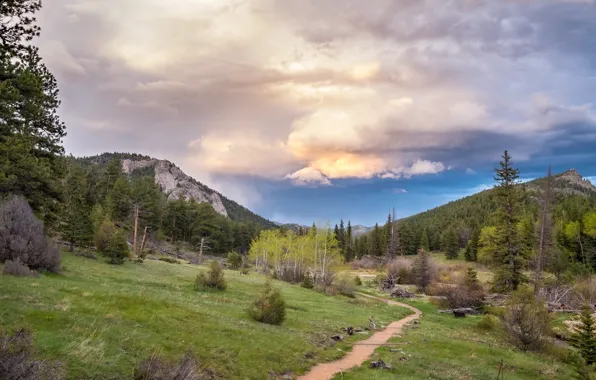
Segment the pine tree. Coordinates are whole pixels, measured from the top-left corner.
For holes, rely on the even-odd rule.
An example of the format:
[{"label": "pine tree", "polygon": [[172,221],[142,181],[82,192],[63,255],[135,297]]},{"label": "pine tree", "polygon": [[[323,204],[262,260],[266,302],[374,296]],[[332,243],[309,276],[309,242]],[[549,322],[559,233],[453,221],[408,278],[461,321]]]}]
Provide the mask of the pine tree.
[{"label": "pine tree", "polygon": [[443,237],[443,249],[445,253],[447,259],[457,259],[459,252],[459,243],[458,239],[457,234],[454,228],[449,228],[445,233]]},{"label": "pine tree", "polygon": [[17,194],[26,197],[33,210],[47,222],[55,221],[61,195],[60,182],[64,173],[62,139],[65,135],[65,127],[58,117],[59,100],[56,80],[43,64],[36,47],[31,44],[32,40],[39,35],[40,29],[35,23],[35,13],[41,9],[41,0],[14,0],[9,2],[3,1],[0,9],[0,194]]},{"label": "pine tree", "polygon": [[596,363],[596,323],[589,305],[585,305],[582,309],[580,316],[580,323],[571,337],[571,345],[577,349],[587,365],[591,365]]},{"label": "pine tree", "polygon": [[478,251],[478,249],[480,234],[481,229],[477,228],[473,230],[471,237],[466,246],[465,255],[466,262],[467,261],[477,261]]},{"label": "pine tree", "polygon": [[108,162],[107,166],[103,172],[98,180],[96,192],[96,202],[100,203],[106,206],[107,198],[109,194],[112,190],[114,186],[119,179],[124,177],[122,170],[122,162],[119,158],[115,157]]},{"label": "pine tree", "polygon": [[90,208],[86,198],[87,182],[87,178],[85,173],[77,164],[71,164],[64,186],[64,203],[61,215],[60,231],[64,240],[70,243],[70,251],[74,251],[74,246],[90,242],[93,236],[93,226],[90,215]]},{"label": "pine tree", "polygon": [[414,261],[412,270],[416,285],[424,292],[430,284],[432,280],[431,259],[429,254],[424,250],[420,249],[416,258]]},{"label": "pine tree", "polygon": [[517,229],[517,224],[519,220],[518,211],[520,201],[519,198],[518,190],[515,186],[519,177],[519,170],[514,168],[511,163],[511,157],[507,151],[505,151],[499,168],[495,169],[496,191],[496,200],[498,204],[498,209],[495,215],[497,232],[496,236],[497,242],[497,247],[495,261],[497,264],[497,268],[494,279],[495,289],[502,291],[515,291],[524,280],[522,271],[524,266],[524,260],[520,251],[520,241]]},{"label": "pine tree", "polygon": [[339,234],[335,236],[337,236],[337,238],[341,254],[345,257],[346,255],[346,242],[347,244],[346,237],[346,232],[343,220],[340,220],[339,230]]},{"label": "pine tree", "polygon": [[345,255],[346,261],[350,261],[354,259],[355,256],[353,239],[352,234],[352,230],[351,223],[352,222],[348,221],[346,232],[346,242]]},{"label": "pine tree", "polygon": [[130,185],[127,179],[123,177],[119,177],[106,197],[106,202],[108,213],[114,221],[126,221],[131,215],[132,211],[132,207],[130,189]]},{"label": "pine tree", "polygon": [[148,226],[149,230],[156,232],[161,226],[162,206],[164,201],[163,196],[158,185],[157,185],[152,177],[141,177],[136,179],[132,182],[131,199],[132,203],[139,208],[139,220],[140,226]]},{"label": "pine tree", "polygon": [[429,250],[430,252],[430,243],[426,228],[424,228],[422,233],[418,249],[423,249],[428,252]]}]

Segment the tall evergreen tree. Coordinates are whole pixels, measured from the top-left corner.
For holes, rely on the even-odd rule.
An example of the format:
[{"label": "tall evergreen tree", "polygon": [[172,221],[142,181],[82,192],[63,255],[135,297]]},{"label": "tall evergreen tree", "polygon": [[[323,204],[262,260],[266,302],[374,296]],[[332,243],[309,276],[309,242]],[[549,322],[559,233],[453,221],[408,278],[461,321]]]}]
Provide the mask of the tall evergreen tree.
[{"label": "tall evergreen tree", "polygon": [[497,244],[495,261],[497,264],[497,270],[495,274],[494,283],[496,289],[502,291],[515,291],[524,280],[522,271],[524,267],[524,259],[520,251],[520,241],[517,226],[519,219],[518,210],[520,201],[517,186],[519,175],[519,170],[513,167],[511,161],[511,157],[506,150],[500,163],[500,167],[495,169],[496,191],[498,207],[497,211],[495,215],[497,232],[496,236]]},{"label": "tall evergreen tree", "polygon": [[551,252],[552,243],[552,176],[551,167],[549,166],[547,177],[543,188],[542,197],[542,207],[540,221],[538,245],[535,266],[535,274],[534,278],[535,286],[535,294],[538,295],[542,282],[542,270],[545,264],[544,258]]},{"label": "tall evergreen tree", "polygon": [[343,220],[344,219],[340,220],[339,230],[339,234],[335,236],[337,236],[338,243],[339,245],[340,251],[344,257],[346,254],[346,232]]},{"label": "tall evergreen tree", "polygon": [[142,229],[146,225],[150,231],[156,232],[161,226],[161,220],[162,216],[164,199],[159,187],[152,177],[140,177],[132,181],[131,198],[132,204],[139,209],[139,224]]},{"label": "tall evergreen tree", "polygon": [[445,251],[445,255],[447,259],[456,259],[459,253],[459,241],[456,230],[454,228],[450,228],[444,233],[443,240],[443,250]]},{"label": "tall evergreen tree", "polygon": [[348,221],[346,232],[346,236],[345,257],[347,261],[349,261],[353,260],[355,256],[354,249],[351,223],[352,222]]},{"label": "tall evergreen tree", "polygon": [[426,228],[424,228],[422,233],[418,249],[423,249],[428,252],[429,250],[430,252],[430,243],[428,235]]},{"label": "tall evergreen tree", "polygon": [[591,365],[596,363],[596,322],[592,314],[592,311],[589,305],[585,305],[582,309],[580,316],[580,323],[576,330],[572,335],[570,341],[571,341],[571,345],[577,349],[587,365]]},{"label": "tall evergreen tree", "polygon": [[60,223],[60,231],[64,240],[70,243],[70,251],[73,251],[75,245],[79,245],[89,243],[92,239],[94,230],[90,215],[90,207],[86,198],[87,184],[87,177],[84,171],[74,163],[70,165],[64,185],[64,202],[61,214]]},{"label": "tall evergreen tree", "polygon": [[466,246],[465,255],[466,262],[467,261],[477,261],[478,253],[478,248],[481,229],[477,228],[473,230],[471,237]]},{"label": "tall evergreen tree", "polygon": [[41,9],[41,0],[12,0],[3,2],[0,6],[0,194],[18,194],[26,197],[33,210],[47,222],[51,222],[55,220],[61,194],[60,181],[64,173],[62,139],[66,135],[64,124],[59,120],[58,109],[60,104],[56,80],[43,64],[36,47],[31,44],[32,40],[39,35],[40,29],[35,23],[35,13]]},{"label": "tall evergreen tree", "polygon": [[119,177],[106,197],[106,206],[109,216],[115,221],[127,221],[132,214],[132,210],[131,193],[129,181],[124,177]]}]

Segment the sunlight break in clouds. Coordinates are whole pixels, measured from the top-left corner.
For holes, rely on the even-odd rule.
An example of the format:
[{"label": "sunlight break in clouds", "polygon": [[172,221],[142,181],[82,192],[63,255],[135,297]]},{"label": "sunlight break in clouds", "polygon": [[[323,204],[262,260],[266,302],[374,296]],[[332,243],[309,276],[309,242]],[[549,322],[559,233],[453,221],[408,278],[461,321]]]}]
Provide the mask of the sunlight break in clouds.
[{"label": "sunlight break in clouds", "polygon": [[590,101],[596,72],[596,53],[584,47],[596,44],[596,12],[592,1],[439,1],[379,0],[374,5],[352,0],[323,0],[315,2],[292,0],[181,0],[173,4],[156,0],[56,0],[43,9],[41,50],[62,87],[63,116],[70,130],[65,146],[75,154],[92,154],[99,150],[152,151],[185,163],[196,173],[208,173],[208,177],[251,177],[326,185],[343,178],[400,178],[439,173],[451,167],[466,168],[476,162],[492,161],[506,146],[518,160],[527,159],[550,144],[562,145],[593,139],[596,117]]}]

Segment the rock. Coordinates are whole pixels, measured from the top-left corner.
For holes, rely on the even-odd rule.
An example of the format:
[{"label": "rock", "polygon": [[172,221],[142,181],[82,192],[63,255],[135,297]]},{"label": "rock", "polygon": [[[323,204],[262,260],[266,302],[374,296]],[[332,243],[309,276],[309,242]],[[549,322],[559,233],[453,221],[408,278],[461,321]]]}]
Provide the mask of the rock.
[{"label": "rock", "polygon": [[439,310],[439,313],[452,313],[455,315],[456,311],[458,315],[464,314],[467,315],[477,315],[481,313],[477,310],[473,308],[456,308],[458,309],[453,309]]},{"label": "rock", "polygon": [[343,340],[343,336],[341,335],[335,335],[331,337],[332,340],[337,341],[341,341]]},{"label": "rock", "polygon": [[398,349],[390,349],[389,351],[393,353],[400,352],[400,350]]},{"label": "rock", "polygon": [[363,329],[359,328],[355,328],[354,331],[354,332],[358,333],[363,332]]},{"label": "rock", "polygon": [[379,359],[379,360],[371,362],[370,364],[370,368],[385,369],[392,369],[392,366],[391,366],[387,364],[382,360]]},{"label": "rock", "polygon": [[420,324],[420,321],[418,320],[414,320],[413,323],[413,324],[417,325]]},{"label": "rock", "polygon": [[179,168],[170,161],[153,159],[147,160],[134,160],[126,159],[122,161],[122,169],[124,173],[131,174],[137,170],[153,167],[155,172],[155,181],[166,196],[170,200],[186,199],[187,200],[193,199],[199,203],[208,203],[212,205],[216,212],[224,216],[229,216],[219,194],[206,187],[187,175]]},{"label": "rock", "polygon": [[403,356],[398,359],[401,361],[408,361],[409,359],[408,357],[404,356]]},{"label": "rock", "polygon": [[454,310],[453,313],[456,319],[457,318],[464,318],[466,317],[466,313],[460,310]]},{"label": "rock", "polygon": [[351,336],[354,334],[354,330],[353,327],[349,326],[347,329],[347,333],[350,337]]}]

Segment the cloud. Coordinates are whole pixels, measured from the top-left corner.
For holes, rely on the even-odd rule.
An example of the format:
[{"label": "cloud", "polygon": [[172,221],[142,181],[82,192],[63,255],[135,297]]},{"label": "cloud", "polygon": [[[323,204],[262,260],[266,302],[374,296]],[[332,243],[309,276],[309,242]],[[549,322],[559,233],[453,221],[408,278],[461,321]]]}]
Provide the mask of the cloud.
[{"label": "cloud", "polygon": [[476,172],[471,168],[466,168],[466,174],[475,174]]},{"label": "cloud", "polygon": [[322,172],[318,170],[313,168],[307,167],[286,176],[287,179],[293,180],[295,184],[302,185],[308,185],[315,184],[320,185],[327,186],[331,185],[331,181]]},{"label": "cloud", "polygon": [[411,0],[379,0],[374,7],[355,0],[286,1],[180,0],[174,5],[155,0],[57,0],[42,10],[40,50],[59,80],[63,104],[61,114],[69,129],[65,147],[74,154],[91,154],[103,151],[139,151],[185,162],[195,172],[210,178],[253,177],[304,184],[328,185],[341,178],[401,178],[438,173],[453,167],[467,167],[473,162],[494,161],[506,147],[518,161],[548,150],[596,140],[596,114],[591,103],[596,76],[596,11],[592,2],[555,0],[483,1],[459,0],[437,4]]},{"label": "cloud", "polygon": [[406,189],[402,188],[396,188],[391,191],[395,194],[404,194],[408,192]]}]

